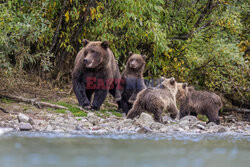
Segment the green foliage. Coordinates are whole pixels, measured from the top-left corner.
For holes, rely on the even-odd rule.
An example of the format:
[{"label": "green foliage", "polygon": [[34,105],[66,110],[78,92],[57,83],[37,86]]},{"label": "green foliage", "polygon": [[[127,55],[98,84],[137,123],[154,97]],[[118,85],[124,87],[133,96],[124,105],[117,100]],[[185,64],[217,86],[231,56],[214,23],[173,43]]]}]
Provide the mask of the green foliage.
[{"label": "green foliage", "polygon": [[66,112],[66,110],[64,109],[57,109],[53,111],[57,113],[61,113],[65,114]]},{"label": "green foliage", "polygon": [[[72,106],[72,105],[65,102],[57,102],[56,104],[66,107],[70,110],[68,111],[71,111],[74,116],[79,117],[86,117],[87,116],[87,112],[86,114],[85,112],[81,110],[77,107]],[[64,112],[65,114],[65,109]],[[61,109],[60,111],[62,111]]]},{"label": "green foliage", "polygon": [[103,114],[106,114],[108,116],[111,114],[117,116],[118,117],[122,117],[122,114],[121,113],[116,111],[117,110],[108,109],[104,109],[99,111]]},{"label": "green foliage", "polygon": [[3,98],[2,97],[1,102],[4,103],[8,104],[13,103],[13,100],[5,98]]},{"label": "green foliage", "polygon": [[0,23],[1,27],[0,36],[0,64],[0,68],[4,68],[10,70],[12,66],[10,62],[17,68],[20,70],[31,66],[38,65],[39,70],[48,71],[52,65],[50,59],[53,55],[48,52],[49,45],[50,39],[52,35],[52,31],[49,27],[50,22],[43,18],[43,9],[38,4],[31,7],[23,4],[19,1],[15,0],[16,1],[8,1],[8,3],[0,3]]},{"label": "green foliage", "polygon": [[198,113],[197,118],[202,121],[207,122],[209,121],[207,117],[207,116],[199,114]]}]

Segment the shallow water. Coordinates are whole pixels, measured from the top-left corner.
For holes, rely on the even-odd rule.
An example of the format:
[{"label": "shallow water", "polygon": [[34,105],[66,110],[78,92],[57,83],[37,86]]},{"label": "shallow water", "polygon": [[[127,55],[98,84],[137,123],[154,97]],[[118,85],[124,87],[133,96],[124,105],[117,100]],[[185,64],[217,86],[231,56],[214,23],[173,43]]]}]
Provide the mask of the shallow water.
[{"label": "shallow water", "polygon": [[148,167],[174,166],[181,167],[199,167],[203,166],[234,167],[248,167],[250,163],[250,136],[246,136],[238,134],[231,135],[227,134],[213,135],[175,134],[162,135],[116,134],[104,135],[82,134],[63,134],[49,133],[27,132],[11,132],[0,137],[0,167],[28,167],[33,166],[44,167],[57,166],[61,167],[86,166],[94,167],[95,166],[122,167],[131,167],[135,166]]}]

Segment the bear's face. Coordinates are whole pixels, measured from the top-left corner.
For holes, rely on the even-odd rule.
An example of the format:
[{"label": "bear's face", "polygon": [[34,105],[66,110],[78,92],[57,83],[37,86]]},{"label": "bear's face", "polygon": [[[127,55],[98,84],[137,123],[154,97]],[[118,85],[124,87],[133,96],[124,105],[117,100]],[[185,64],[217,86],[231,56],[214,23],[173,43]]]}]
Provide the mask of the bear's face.
[{"label": "bear's face", "polygon": [[177,89],[178,89],[176,97],[178,100],[183,98],[187,96],[188,90],[187,83],[177,83]]},{"label": "bear's face", "polygon": [[130,52],[129,55],[130,56],[127,62],[128,69],[129,68],[135,70],[137,70],[144,66],[145,64],[146,57],[145,55],[135,54],[134,54]]},{"label": "bear's face", "polygon": [[83,62],[86,68],[94,68],[98,67],[102,63],[108,59],[108,50],[109,45],[107,41],[102,42],[96,41],[98,42],[91,42],[85,39],[83,40],[84,46],[84,50],[83,54],[84,57]]},{"label": "bear's face", "polygon": [[164,77],[160,78],[163,79],[162,85],[164,89],[165,88],[169,89],[172,94],[173,92],[173,95],[176,95],[177,91],[177,84],[174,77],[169,78],[165,78]]}]

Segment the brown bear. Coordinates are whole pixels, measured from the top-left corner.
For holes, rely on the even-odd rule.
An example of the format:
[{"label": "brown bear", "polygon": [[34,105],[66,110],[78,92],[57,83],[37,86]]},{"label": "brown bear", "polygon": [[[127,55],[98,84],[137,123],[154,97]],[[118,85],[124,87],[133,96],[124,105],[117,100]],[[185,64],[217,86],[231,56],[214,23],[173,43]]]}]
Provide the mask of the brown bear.
[{"label": "brown bear", "polygon": [[220,97],[214,93],[205,91],[197,91],[192,87],[187,87],[187,84],[178,83],[177,85],[178,91],[176,98],[180,103],[180,119],[184,117],[184,116],[191,115],[196,116],[199,114],[208,116],[209,122],[213,122],[217,124],[220,124],[220,120],[218,115],[219,111],[222,107],[222,102]]},{"label": "brown bear", "polygon": [[126,67],[122,74],[122,79],[123,83],[122,84],[123,89],[121,91],[121,96],[122,98],[120,102],[120,106],[119,106],[123,111],[126,115],[130,109],[131,109],[134,102],[138,93],[139,92],[147,87],[144,85],[143,73],[145,65],[146,56],[145,55],[135,54],[131,53],[133,52],[129,52],[129,58],[126,64]]},{"label": "brown bear", "polygon": [[[117,102],[121,100],[120,90],[119,92],[118,89],[121,78],[118,66],[114,56],[112,52],[109,48],[109,43],[106,41],[102,42],[98,41],[89,41],[84,38],[83,43],[84,47],[79,51],[76,57],[74,67],[72,74],[73,89],[78,100],[80,106],[86,109],[90,109],[99,110],[101,105],[105,99],[109,91],[114,97]],[[94,98],[91,104],[91,98],[94,93]]]},{"label": "brown bear", "polygon": [[133,105],[132,109],[131,109],[126,117],[132,119],[139,115],[144,111],[146,111],[150,112],[154,114],[155,121],[160,122],[162,123],[163,121],[162,117],[162,113],[167,110],[170,114],[170,115],[173,119],[176,118],[177,114],[178,114],[178,110],[176,106],[176,105],[177,84],[174,78],[173,77],[168,79],[165,78],[162,83],[158,87],[145,89],[138,93],[136,100]]}]

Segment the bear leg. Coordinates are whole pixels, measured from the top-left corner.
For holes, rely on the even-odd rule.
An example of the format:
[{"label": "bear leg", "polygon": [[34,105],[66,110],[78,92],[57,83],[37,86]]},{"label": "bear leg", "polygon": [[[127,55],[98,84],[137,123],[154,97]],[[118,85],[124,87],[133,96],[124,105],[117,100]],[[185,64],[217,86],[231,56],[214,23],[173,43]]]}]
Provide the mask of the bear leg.
[{"label": "bear leg", "polygon": [[170,116],[173,120],[174,119],[177,117],[178,111],[178,110],[174,104],[170,104],[167,109],[170,114]]},{"label": "bear leg", "polygon": [[83,107],[86,106],[90,106],[90,102],[86,95],[86,91],[85,87],[83,83],[76,80],[73,80],[73,89],[78,101],[79,105],[79,106]]},{"label": "bear leg", "polygon": [[140,104],[139,106],[136,102],[133,107],[131,108],[133,109],[130,109],[127,115],[127,118],[134,119],[135,117],[139,115],[140,116],[143,110],[140,106]]},{"label": "bear leg", "polygon": [[154,113],[154,118],[156,122],[158,122],[163,123],[162,112],[164,111],[158,111]]},{"label": "bear leg", "polygon": [[164,108],[163,106],[159,105],[157,106],[151,106],[151,108],[147,108],[149,109],[146,111],[152,112],[154,114],[154,118],[156,122],[158,122],[162,123],[163,121],[162,115]]},{"label": "bear leg", "polygon": [[180,119],[188,115],[189,114],[189,110],[188,107],[187,107],[183,105],[181,105],[180,108],[180,113],[179,111],[180,118],[178,119]]},{"label": "bear leg", "polygon": [[120,101],[120,106],[124,114],[125,113],[127,116],[129,109],[130,111],[130,109],[127,102],[123,99]]},{"label": "bear leg", "polygon": [[91,108],[94,110],[99,110],[107,95],[108,94],[108,90],[104,89],[99,89],[95,91],[94,97]]},{"label": "bear leg", "polygon": [[206,115],[207,116],[209,121],[208,120],[208,124],[209,122],[213,122],[217,124],[218,126],[220,124],[220,120],[218,115],[218,111],[215,109],[208,109]]}]

